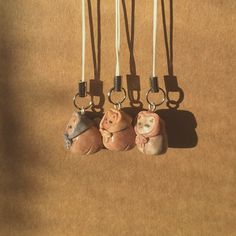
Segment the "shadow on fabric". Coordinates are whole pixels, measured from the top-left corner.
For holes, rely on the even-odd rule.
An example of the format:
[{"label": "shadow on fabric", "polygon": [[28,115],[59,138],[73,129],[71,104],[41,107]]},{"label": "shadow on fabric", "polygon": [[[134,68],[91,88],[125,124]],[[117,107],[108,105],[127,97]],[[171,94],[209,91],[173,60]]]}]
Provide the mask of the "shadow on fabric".
[{"label": "shadow on fabric", "polygon": [[[1,208],[0,211],[0,235],[9,235],[5,233],[1,234],[2,231],[15,230],[26,230],[30,228],[36,228],[41,226],[37,225],[41,222],[41,218],[36,208],[30,206],[29,201],[36,198],[41,192],[41,187],[36,178],[32,177],[29,178],[28,169],[40,166],[40,160],[37,155],[37,150],[32,141],[32,137],[27,135],[28,130],[24,128],[25,120],[23,114],[22,107],[16,105],[19,94],[15,83],[19,83],[15,77],[18,76],[14,72],[17,63],[14,54],[14,50],[12,47],[12,43],[15,39],[9,36],[8,30],[3,30],[4,34],[0,35],[0,78],[1,83],[0,90],[1,97],[0,102],[0,130],[1,134],[0,151],[0,174],[1,172],[0,185]],[[0,23],[2,28],[9,29],[11,28],[10,20],[11,16],[8,11],[5,10]]]},{"label": "shadow on fabric", "polygon": [[124,111],[128,113],[128,114],[132,116],[136,116],[143,108],[143,104],[141,101],[141,94],[140,77],[138,74],[137,76],[136,67],[134,52],[134,43],[135,21],[135,0],[131,0],[131,16],[130,31],[129,28],[129,23],[126,4],[125,0],[122,0],[123,11],[124,13],[124,18],[126,34],[128,46],[130,54],[130,61],[129,59],[130,66],[130,74],[126,75],[127,89],[130,107],[124,108]]},{"label": "shadow on fabric", "polygon": [[[105,97],[103,91],[103,80],[102,82],[100,78],[101,68],[101,15],[100,4],[100,0],[97,0],[97,7],[96,5],[97,13],[97,44],[95,45],[94,31],[93,16],[91,1],[92,0],[88,0],[88,14],[89,18],[90,34],[91,42],[92,54],[94,69],[94,79],[90,79],[90,92],[91,98],[93,102],[92,112],[94,113],[94,117],[100,117],[103,115],[104,109]],[[97,50],[97,55],[96,53]]]},{"label": "shadow on fabric", "polygon": [[184,91],[179,87],[177,76],[174,75],[173,58],[173,28],[174,24],[173,17],[173,0],[169,0],[169,14],[170,20],[169,37],[169,43],[168,38],[166,20],[166,14],[165,1],[161,0],[162,17],[164,38],[166,52],[168,75],[164,75],[164,80],[165,84],[167,100],[166,104],[169,109],[158,110],[158,114],[162,117],[166,124],[166,127],[168,139],[168,143],[169,147],[176,148],[191,148],[196,146],[198,142],[198,137],[196,132],[197,122],[194,114],[189,111],[183,110],[179,110],[179,105],[183,102],[184,98]]}]

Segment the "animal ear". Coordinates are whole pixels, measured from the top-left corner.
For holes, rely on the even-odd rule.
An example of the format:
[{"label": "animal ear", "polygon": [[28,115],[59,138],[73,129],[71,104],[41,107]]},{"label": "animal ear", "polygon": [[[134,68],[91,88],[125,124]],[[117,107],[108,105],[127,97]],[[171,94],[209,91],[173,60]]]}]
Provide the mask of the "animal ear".
[{"label": "animal ear", "polygon": [[120,121],[122,118],[121,112],[115,109],[111,108],[108,112],[110,113],[110,117],[113,118],[115,115],[116,118],[114,123],[116,124],[116,123],[120,122]]},{"label": "animal ear", "polygon": [[104,114],[99,124],[99,127],[102,128],[103,128],[104,118],[105,120],[106,114]]},{"label": "animal ear", "polygon": [[121,112],[117,112],[116,115],[117,116],[116,123],[120,122],[122,117],[122,116]]},{"label": "animal ear", "polygon": [[100,125],[99,123],[100,128],[103,128],[103,124],[108,115],[109,111],[107,111],[103,116],[100,122]]}]

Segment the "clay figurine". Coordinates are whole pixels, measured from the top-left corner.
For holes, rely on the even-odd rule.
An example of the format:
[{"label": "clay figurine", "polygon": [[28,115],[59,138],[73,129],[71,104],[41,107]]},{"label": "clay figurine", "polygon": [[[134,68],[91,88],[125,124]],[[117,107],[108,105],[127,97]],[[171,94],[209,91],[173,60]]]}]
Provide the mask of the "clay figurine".
[{"label": "clay figurine", "polygon": [[142,111],[138,113],[135,128],[136,135],[136,140],[135,140],[138,148],[142,153],[150,155],[156,155],[163,154],[167,149],[168,144],[167,139],[167,137],[165,129],[165,124],[163,120],[155,113],[150,111]]},{"label": "clay figurine", "polygon": [[124,112],[119,110],[113,109],[109,109],[104,115],[100,123],[100,131],[102,135],[103,139],[103,143],[106,148],[113,151],[123,151],[128,150],[134,147],[135,145],[135,132],[132,125],[132,118]]},{"label": "clay figurine", "polygon": [[92,154],[98,151],[103,147],[101,134],[96,126],[96,124],[85,115],[78,112],[74,112],[66,128],[66,132],[64,135],[66,148],[70,150],[73,153],[84,155]]}]

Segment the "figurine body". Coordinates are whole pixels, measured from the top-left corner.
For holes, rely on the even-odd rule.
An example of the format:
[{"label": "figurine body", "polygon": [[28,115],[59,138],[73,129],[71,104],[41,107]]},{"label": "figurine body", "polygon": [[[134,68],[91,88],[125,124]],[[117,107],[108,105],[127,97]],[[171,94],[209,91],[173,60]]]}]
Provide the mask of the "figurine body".
[{"label": "figurine body", "polygon": [[78,113],[79,112],[74,112],[67,126],[65,136],[65,141],[67,149],[70,149],[71,152],[79,154],[84,155],[92,154],[98,151],[103,147],[102,142],[102,138],[100,133],[98,129],[93,121],[86,117],[86,115]]},{"label": "figurine body", "polygon": [[166,152],[168,144],[164,121],[159,117],[156,113],[148,111],[142,111],[138,113],[137,118],[137,122],[135,126],[136,138],[136,143],[139,150],[145,154],[152,155],[158,155],[163,153]]},{"label": "figurine body", "polygon": [[100,123],[100,131],[103,137],[103,143],[106,148],[113,151],[123,151],[128,150],[134,147],[135,145],[135,132],[132,125],[132,119],[130,116],[123,112],[115,109],[109,109],[104,115]]}]

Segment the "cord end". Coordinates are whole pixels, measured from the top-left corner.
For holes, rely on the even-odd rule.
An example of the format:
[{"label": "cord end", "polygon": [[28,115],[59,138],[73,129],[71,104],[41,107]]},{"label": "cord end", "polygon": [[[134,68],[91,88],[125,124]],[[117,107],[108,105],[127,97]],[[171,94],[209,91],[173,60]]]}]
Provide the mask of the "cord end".
[{"label": "cord end", "polygon": [[122,76],[115,76],[114,79],[114,91],[119,92],[122,90]]},{"label": "cord end", "polygon": [[79,97],[86,97],[87,95],[87,82],[83,81],[80,81],[78,85],[78,91]]},{"label": "cord end", "polygon": [[179,88],[177,78],[176,76],[172,76],[166,75],[168,76],[164,76],[164,80],[167,93],[168,92],[175,92],[179,91]]},{"label": "cord end", "polygon": [[150,85],[151,91],[152,93],[156,93],[159,92],[158,77],[154,76],[153,76],[151,77],[150,78]]}]

